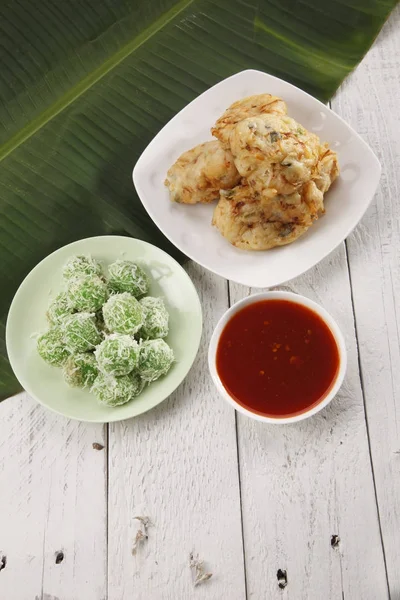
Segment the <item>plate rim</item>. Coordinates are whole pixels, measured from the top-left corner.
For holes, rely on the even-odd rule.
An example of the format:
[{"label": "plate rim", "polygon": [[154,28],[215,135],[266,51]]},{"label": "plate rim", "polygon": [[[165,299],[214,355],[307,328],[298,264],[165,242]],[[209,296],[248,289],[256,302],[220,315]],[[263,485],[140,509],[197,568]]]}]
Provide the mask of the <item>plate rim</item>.
[{"label": "plate rim", "polygon": [[[203,333],[203,311],[199,295],[195,286],[189,275],[178,261],[170,255],[164,250],[155,245],[140,239],[128,236],[114,235],[100,235],[76,240],[58,248],[46,256],[35,265],[29,272],[20,284],[14,295],[7,314],[5,338],[8,359],[14,375],[23,388],[23,392],[27,393],[32,398],[47,409],[65,418],[80,422],[103,423],[107,423],[123,421],[134,418],[151,410],[163,402],[174,393],[179,386],[183,383],[192,367],[197,357]],[[190,285],[194,292],[197,304],[198,323],[196,328],[197,336],[197,340],[193,352],[193,358],[180,379],[167,395],[161,394],[162,398],[141,410],[133,415],[118,417],[118,410],[115,414],[115,418],[108,418],[106,421],[101,418],[82,418],[68,414],[52,406],[40,399],[38,395],[30,389],[30,386],[24,375],[20,376],[19,368],[15,369],[14,351],[8,349],[13,346],[10,330],[13,319],[13,312],[16,310],[15,305],[20,292],[34,279],[36,270],[46,261],[51,257],[70,247],[74,246],[84,241],[91,240],[104,240],[105,238],[117,240],[122,238],[134,241],[149,247],[155,248],[174,262]]]},{"label": "plate rim", "polygon": [[145,156],[157,143],[158,137],[164,129],[180,118],[189,107],[210,91],[223,85],[228,81],[249,74],[260,74],[274,80],[282,83],[296,90],[331,114],[333,118],[340,121],[352,134],[368,153],[375,164],[377,175],[370,198],[363,208],[362,213],[354,225],[347,227],[344,234],[340,236],[340,240],[326,247],[318,260],[305,269],[294,275],[287,277],[277,278],[275,282],[268,285],[260,285],[260,282],[251,284],[239,274],[229,280],[249,287],[264,287],[271,288],[288,282],[306,273],[313,268],[339,247],[348,237],[361,221],[372,202],[376,193],[381,178],[382,168],[379,159],[364,139],[339,115],[333,111],[330,107],[297,86],[278,77],[256,69],[244,69],[218,82],[200,94],[186,105],[163,126],[141,153],[132,170],[132,181],[141,202],[147,213],[166,238],[179,250],[193,261],[214,274],[227,279],[221,269],[207,265],[201,259],[194,256],[192,252],[170,237],[151,208],[143,200],[146,196],[140,184],[140,176],[141,164]]}]

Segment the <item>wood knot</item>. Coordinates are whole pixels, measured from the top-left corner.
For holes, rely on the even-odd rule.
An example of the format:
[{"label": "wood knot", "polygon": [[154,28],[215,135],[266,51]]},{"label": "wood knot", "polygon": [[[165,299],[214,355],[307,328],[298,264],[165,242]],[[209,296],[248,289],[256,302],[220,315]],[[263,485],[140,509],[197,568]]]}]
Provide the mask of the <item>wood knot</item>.
[{"label": "wood knot", "polygon": [[192,577],[194,588],[204,583],[209,580],[212,576],[212,572],[206,572],[203,561],[199,559],[198,555],[196,556],[192,552],[189,557],[190,563],[189,563],[192,573]]},{"label": "wood knot", "polygon": [[287,585],[288,583],[287,576],[287,572],[286,570],[278,569],[277,571],[277,575],[278,585],[280,589],[284,589]]},{"label": "wood knot", "polygon": [[132,549],[132,556],[136,555],[137,550],[140,545],[144,542],[148,540],[148,528],[152,526],[152,523],[149,517],[145,516],[137,516],[133,519],[139,521],[140,525],[137,531],[134,541]]},{"label": "wood knot", "polygon": [[99,451],[104,449],[104,445],[103,445],[99,443],[96,442],[92,444],[93,449],[97,450]]},{"label": "wood knot", "polygon": [[6,568],[7,563],[7,559],[6,555],[1,555],[0,553],[0,571],[1,571]]},{"label": "wood knot", "polygon": [[337,549],[339,546],[340,542],[340,538],[337,534],[331,536],[331,547],[335,549]]}]

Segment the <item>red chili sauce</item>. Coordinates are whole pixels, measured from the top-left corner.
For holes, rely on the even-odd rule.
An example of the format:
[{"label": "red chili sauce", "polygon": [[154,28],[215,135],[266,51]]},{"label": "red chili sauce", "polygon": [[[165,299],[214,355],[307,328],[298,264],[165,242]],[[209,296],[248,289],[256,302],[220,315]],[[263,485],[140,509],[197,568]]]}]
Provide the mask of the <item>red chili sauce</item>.
[{"label": "red chili sauce", "polygon": [[264,300],[247,305],[230,319],[223,330],[218,344],[216,360],[217,372],[228,393],[243,407],[255,413],[276,418],[292,416],[300,414],[322,401],[334,383],[338,372],[340,359],[337,344],[331,331],[319,315],[305,306],[287,300]]}]

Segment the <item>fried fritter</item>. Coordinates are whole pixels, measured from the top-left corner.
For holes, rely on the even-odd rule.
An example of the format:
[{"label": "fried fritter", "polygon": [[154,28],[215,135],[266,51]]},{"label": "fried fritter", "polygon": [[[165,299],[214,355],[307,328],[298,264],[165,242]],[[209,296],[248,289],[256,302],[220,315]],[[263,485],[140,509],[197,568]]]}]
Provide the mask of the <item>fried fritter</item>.
[{"label": "fried fritter", "polygon": [[336,153],[329,149],[328,145],[326,144],[320,146],[319,158],[317,166],[317,172],[314,180],[319,190],[324,193],[328,190],[333,182],[339,175],[339,167]]},{"label": "fried fritter", "polygon": [[217,121],[215,125],[211,130],[212,135],[216,137],[223,143],[225,147],[229,147],[229,137],[232,130],[238,122],[249,117],[254,117],[270,113],[280,115],[286,115],[287,109],[285,102],[281,99],[275,96],[268,94],[261,94],[247,97],[232,104]]},{"label": "fried fritter", "polygon": [[211,130],[218,140],[201,144],[183,154],[169,170],[165,185],[169,188],[172,201],[189,204],[206,203],[218,199],[212,222],[226,239],[236,247],[248,250],[263,250],[292,243],[307,231],[318,217],[324,213],[324,194],[339,174],[337,155],[313,133],[308,131],[293,119],[287,116],[287,107],[283,100],[269,94],[261,94],[242,99],[229,107]]},{"label": "fried fritter", "polygon": [[220,190],[234,187],[240,180],[240,176],[236,168],[230,151],[224,149],[219,141],[211,141],[199,145],[182,154],[168,171],[165,185],[169,188],[172,201],[186,204],[209,203],[218,199]]},{"label": "fried fritter", "polygon": [[291,194],[283,195],[277,194],[270,190],[266,190],[259,192],[244,183],[230,190],[221,192],[219,196],[228,199],[237,207],[242,208],[244,204],[249,205],[250,213],[255,209],[262,212],[263,219],[284,223],[298,223],[311,225],[313,221],[317,219],[320,214],[324,212],[323,201],[323,194],[319,191],[314,182],[308,182],[297,191]]},{"label": "fried fritter", "polygon": [[307,131],[294,120],[287,116],[269,115],[263,115],[259,117],[245,119],[237,124],[230,134],[230,146],[236,166],[240,174],[247,179],[250,185],[259,192],[266,188],[273,189],[279,194],[292,194],[302,185],[313,178],[319,158],[320,141],[317,136]]},{"label": "fried fritter", "polygon": [[265,250],[278,246],[289,244],[305,233],[317,216],[309,206],[308,201],[313,206],[315,190],[322,198],[322,193],[318,190],[313,182],[308,182],[302,192],[286,196],[276,196],[270,199],[255,191],[250,186],[241,185],[227,192],[221,191],[219,201],[215,209],[212,223],[228,241],[236,247],[248,250]]}]

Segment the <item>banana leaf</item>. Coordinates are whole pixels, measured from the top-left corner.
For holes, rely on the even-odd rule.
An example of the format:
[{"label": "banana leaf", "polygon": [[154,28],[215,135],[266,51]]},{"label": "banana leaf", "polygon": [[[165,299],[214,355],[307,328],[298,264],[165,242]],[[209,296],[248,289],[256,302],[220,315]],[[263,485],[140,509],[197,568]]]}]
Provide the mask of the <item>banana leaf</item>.
[{"label": "banana leaf", "polygon": [[363,57],[395,4],[394,0],[217,0],[54,0],[6,0],[0,7],[0,278],[1,285],[0,397],[4,398],[18,391],[19,387],[8,364],[4,340],[5,319],[12,297],[22,280],[38,261],[62,245],[87,236],[113,233],[138,237],[162,247],[181,261],[185,258],[172,247],[152,223],[142,207],[131,182],[132,167],[145,146],[169,119],[196,96],[223,78],[246,68],[257,68],[288,80],[324,101],[330,98],[344,78]]}]

